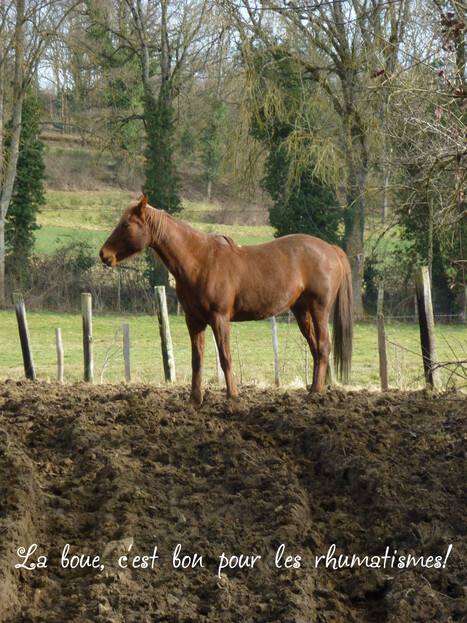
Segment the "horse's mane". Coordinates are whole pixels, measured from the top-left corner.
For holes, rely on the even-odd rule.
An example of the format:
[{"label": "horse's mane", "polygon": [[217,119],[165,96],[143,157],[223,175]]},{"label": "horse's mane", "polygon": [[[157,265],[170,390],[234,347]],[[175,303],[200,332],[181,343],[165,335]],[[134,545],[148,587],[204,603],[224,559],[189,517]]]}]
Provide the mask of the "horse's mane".
[{"label": "horse's mane", "polygon": [[[153,242],[156,243],[162,240],[167,229],[168,215],[165,211],[156,209],[149,206],[150,210],[147,218]],[[207,235],[212,239],[222,243],[226,242],[235,253],[239,253],[240,251],[241,245],[237,244],[230,236],[212,233]],[[193,227],[181,220],[180,223],[189,229],[196,231]],[[138,201],[130,206],[129,206],[128,210],[132,209],[138,205]]]},{"label": "horse's mane", "polygon": [[148,220],[152,237],[154,243],[161,241],[165,234],[167,226],[167,213],[162,210],[157,210],[153,208],[150,210]]}]

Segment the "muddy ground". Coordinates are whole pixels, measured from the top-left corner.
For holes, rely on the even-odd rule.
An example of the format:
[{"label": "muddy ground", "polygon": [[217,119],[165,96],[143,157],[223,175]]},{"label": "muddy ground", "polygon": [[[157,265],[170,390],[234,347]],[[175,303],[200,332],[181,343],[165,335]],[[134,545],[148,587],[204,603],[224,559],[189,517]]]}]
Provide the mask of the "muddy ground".
[{"label": "muddy ground", "polygon": [[[467,557],[466,516],[467,399],[460,393],[432,395],[424,391],[378,393],[334,391],[307,404],[305,391],[244,388],[237,403],[227,405],[221,390],[209,390],[199,411],[187,406],[187,388],[158,389],[146,386],[95,386],[0,382],[0,622],[10,622],[223,622],[306,623],[466,621],[467,583],[465,564]],[[249,567],[225,569],[218,575],[220,555],[248,557]],[[180,561],[197,563],[194,568],[178,569],[172,553],[181,544]],[[96,567],[70,569],[67,563],[85,562],[97,555]],[[362,558],[351,568],[333,568],[333,564],[348,562],[354,553]],[[36,544],[38,549],[28,557],[17,553]],[[135,557],[147,556],[147,568],[130,568],[142,562]],[[415,556],[417,563],[404,567],[407,554]],[[275,562],[283,544],[285,553]]]}]

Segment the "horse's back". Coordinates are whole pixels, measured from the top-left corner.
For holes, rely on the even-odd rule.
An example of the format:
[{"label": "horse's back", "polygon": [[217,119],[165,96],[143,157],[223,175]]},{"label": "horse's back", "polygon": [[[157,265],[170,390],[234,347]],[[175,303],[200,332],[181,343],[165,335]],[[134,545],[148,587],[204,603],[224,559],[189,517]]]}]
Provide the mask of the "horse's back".
[{"label": "horse's back", "polygon": [[279,237],[271,241],[257,245],[253,245],[242,247],[244,250],[251,251],[252,254],[259,252],[273,253],[277,251],[288,252],[295,255],[298,251],[313,255],[328,255],[331,257],[335,256],[334,247],[330,244],[323,240],[314,236],[306,234],[290,234],[288,235]]},{"label": "horse's back", "polygon": [[[337,273],[342,265],[342,261],[339,255],[340,249],[316,237],[305,234],[290,234],[262,244],[243,247],[244,255],[249,263],[260,263],[268,266],[269,273],[274,268],[280,271],[289,271],[294,272],[299,271],[304,275],[314,275],[316,280],[319,274]],[[342,252],[343,257],[346,253]]]}]

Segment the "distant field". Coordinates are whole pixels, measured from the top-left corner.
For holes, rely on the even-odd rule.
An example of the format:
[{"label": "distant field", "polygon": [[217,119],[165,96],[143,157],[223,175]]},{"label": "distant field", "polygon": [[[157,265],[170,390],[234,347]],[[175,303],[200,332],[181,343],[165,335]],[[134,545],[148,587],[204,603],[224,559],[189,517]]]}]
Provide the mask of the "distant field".
[{"label": "distant field", "polygon": [[90,244],[93,250],[97,253],[100,247],[107,237],[108,233],[102,230],[87,230],[70,227],[50,226],[46,225],[36,232],[36,245],[35,247],[36,253],[45,254],[52,253],[61,248],[66,247],[74,242],[81,241]]},{"label": "distant field", "polygon": [[[158,328],[156,318],[149,316],[124,317],[105,315],[93,318],[95,378],[98,383],[107,356],[108,360],[103,375],[104,382],[121,382],[124,378],[121,323],[130,322],[132,379],[136,381],[159,384],[164,382]],[[79,315],[44,313],[29,313],[28,318],[36,369],[39,378],[54,380],[56,376],[55,326],[61,327],[65,354],[65,381],[77,381],[83,379],[81,319]],[[274,380],[274,363],[271,343],[270,322],[232,323],[232,350],[234,371],[238,383],[272,384]],[[418,328],[415,324],[387,324],[389,371],[389,382],[392,387],[412,389],[423,386],[423,377]],[[305,369],[306,347],[295,323],[278,322],[278,333],[281,381],[286,386],[303,386],[306,380]],[[361,324],[355,327],[352,385],[358,387],[379,388],[377,334],[375,325]],[[14,311],[0,311],[0,379],[23,377],[22,359]],[[465,360],[467,349],[467,326],[438,326],[436,336],[439,361]],[[172,316],[170,320],[178,381],[188,382],[191,377],[189,337],[183,317]],[[204,380],[210,384],[216,380],[215,353],[211,331],[207,330]],[[308,381],[311,382],[312,366],[308,355]],[[449,374],[443,371],[444,382]]]},{"label": "distant field", "polygon": [[[36,252],[41,253],[51,253],[75,240],[83,240],[88,242],[96,252],[112,230],[124,208],[137,197],[125,191],[56,191],[48,190],[46,194],[46,204],[37,219],[41,227],[36,233]],[[215,206],[204,203],[185,202],[184,209],[180,216],[202,231],[215,232],[231,236],[241,245],[258,244],[272,240],[274,236],[274,228],[267,226],[251,226],[202,223],[200,219],[206,211],[215,211]]]}]

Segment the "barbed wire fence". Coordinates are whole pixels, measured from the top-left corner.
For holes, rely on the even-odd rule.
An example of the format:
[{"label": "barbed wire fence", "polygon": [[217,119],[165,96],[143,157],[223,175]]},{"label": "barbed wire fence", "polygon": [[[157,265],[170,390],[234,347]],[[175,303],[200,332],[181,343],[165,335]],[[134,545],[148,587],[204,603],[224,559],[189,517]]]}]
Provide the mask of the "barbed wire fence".
[{"label": "barbed wire fence", "polygon": [[[404,333],[403,342],[398,336],[398,325],[412,323],[418,330],[418,315],[392,315],[385,319],[391,335],[385,337],[392,386],[398,389],[409,389],[418,387],[424,383],[424,376],[420,338],[417,332],[413,337]],[[437,339],[442,357],[434,367],[442,373],[442,387],[446,389],[454,387],[464,390],[467,386],[467,340],[445,335],[442,329],[443,326],[454,324],[461,326],[467,326],[464,314],[436,314]],[[292,313],[288,312],[277,317],[276,322],[287,325],[285,343],[281,350],[281,368],[282,376],[294,379],[293,384],[309,385],[313,363],[307,342],[299,332]],[[359,318],[359,322],[371,325],[377,325],[377,315],[366,315]],[[413,363],[414,359],[418,362],[419,372],[414,375],[408,375],[409,360]]]}]

